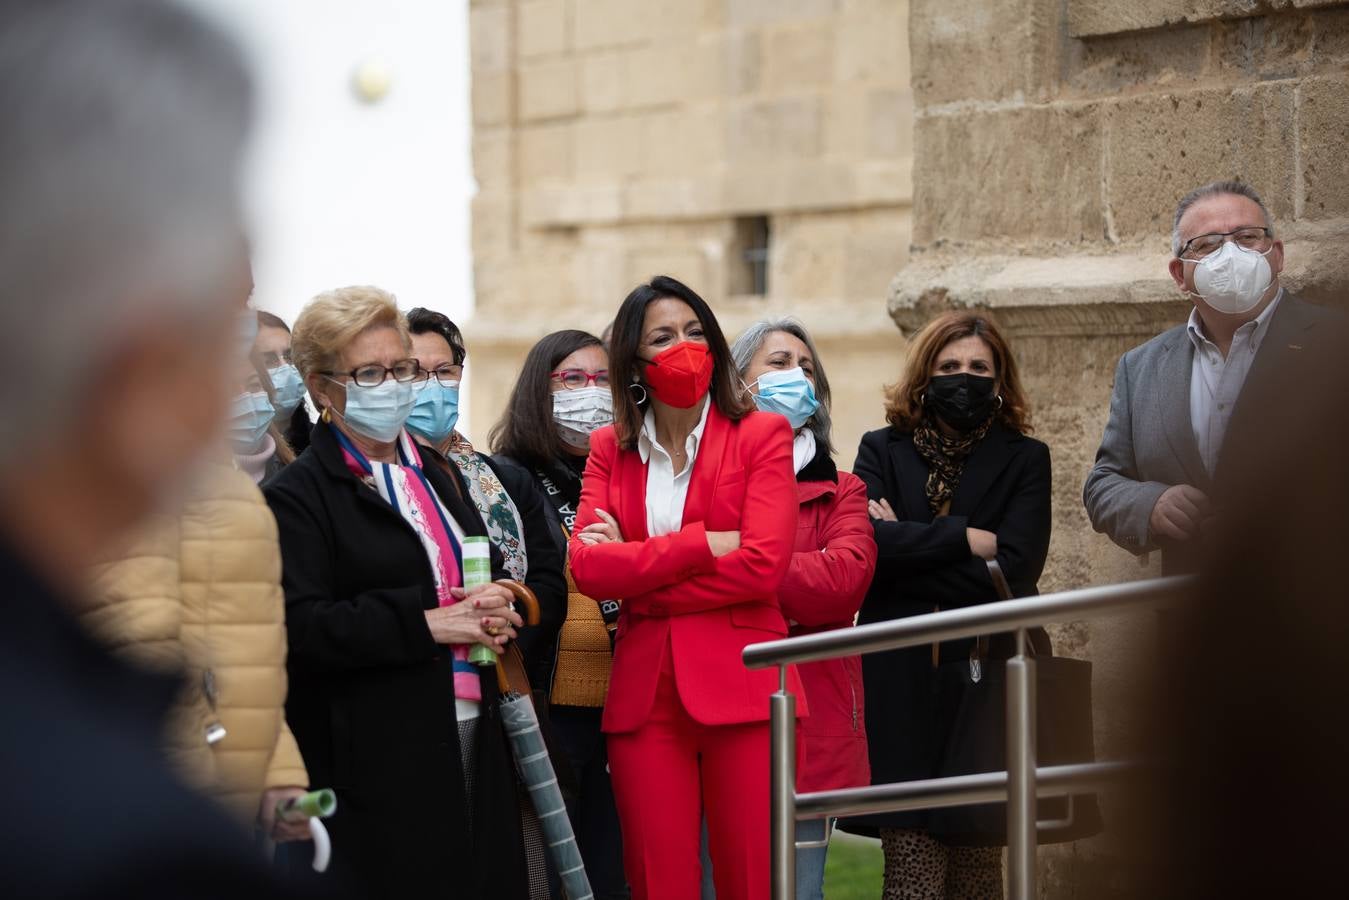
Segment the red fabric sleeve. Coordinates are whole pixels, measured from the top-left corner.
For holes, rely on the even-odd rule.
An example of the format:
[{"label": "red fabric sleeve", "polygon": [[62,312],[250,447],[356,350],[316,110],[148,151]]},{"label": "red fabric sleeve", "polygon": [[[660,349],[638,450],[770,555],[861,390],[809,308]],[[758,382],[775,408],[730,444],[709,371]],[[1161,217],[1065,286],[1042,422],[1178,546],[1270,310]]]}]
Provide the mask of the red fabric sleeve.
[{"label": "red fabric sleeve", "polygon": [[819,548],[794,553],[787,573],[778,591],[784,616],[803,625],[814,626],[849,621],[856,615],[870,583],[876,565],[877,549],[867,508],[866,487],[857,476],[840,472],[837,492],[819,536]]}]

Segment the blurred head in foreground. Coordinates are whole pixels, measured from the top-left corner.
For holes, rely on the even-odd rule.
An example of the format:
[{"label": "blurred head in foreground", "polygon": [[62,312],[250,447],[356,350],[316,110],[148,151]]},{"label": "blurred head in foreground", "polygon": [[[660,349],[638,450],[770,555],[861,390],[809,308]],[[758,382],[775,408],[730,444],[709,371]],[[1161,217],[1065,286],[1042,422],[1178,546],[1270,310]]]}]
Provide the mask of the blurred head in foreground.
[{"label": "blurred head in foreground", "polygon": [[6,540],[53,577],[80,563],[129,523],[175,495],[188,469],[216,440],[227,413],[237,359],[253,338],[241,316],[251,285],[238,205],[238,173],[251,116],[251,83],[235,47],[198,19],[168,3],[136,0],[9,0],[0,6],[0,262],[0,525]]}]

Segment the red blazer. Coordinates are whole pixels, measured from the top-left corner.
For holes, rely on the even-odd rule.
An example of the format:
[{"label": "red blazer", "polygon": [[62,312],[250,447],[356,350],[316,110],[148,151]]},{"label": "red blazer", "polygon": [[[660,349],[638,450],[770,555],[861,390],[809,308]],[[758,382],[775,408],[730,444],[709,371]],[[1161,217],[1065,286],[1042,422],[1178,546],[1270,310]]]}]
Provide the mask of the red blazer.
[{"label": "red blazer", "polygon": [[[799,512],[794,555],[779,590],[783,613],[793,624],[788,627],[791,636],[851,627],[874,574],[877,554],[864,483],[853,474],[837,471],[829,459],[820,467],[820,456],[798,475]],[[799,671],[812,714],[799,725],[798,744],[802,749],[796,789],[808,792],[869,785],[871,781],[865,729],[864,697],[860,656],[803,663]],[[819,478],[809,477],[819,465]]]},{"label": "red blazer", "polygon": [[[790,427],[783,416],[754,412],[737,422],[726,419],[713,405],[696,455],[680,531],[648,538],[645,501],[647,469],[636,450],[619,450],[612,425],[593,433],[574,534],[598,520],[594,510],[603,509],[618,520],[625,542],[588,546],[573,536],[570,546],[571,571],[579,591],[591,597],[622,599],[611,680],[602,723],[605,732],[620,733],[639,729],[649,717],[666,644],[672,648],[677,686],[685,708],[697,721],[711,725],[767,720],[770,694],[777,689],[776,669],[747,670],[740,657],[745,645],[784,637],[787,631],[776,593],[791,558],[797,511]],[[705,536],[708,531],[741,531],[741,548],[718,559],[712,555]],[[804,712],[800,682],[793,668],[789,684]]]}]

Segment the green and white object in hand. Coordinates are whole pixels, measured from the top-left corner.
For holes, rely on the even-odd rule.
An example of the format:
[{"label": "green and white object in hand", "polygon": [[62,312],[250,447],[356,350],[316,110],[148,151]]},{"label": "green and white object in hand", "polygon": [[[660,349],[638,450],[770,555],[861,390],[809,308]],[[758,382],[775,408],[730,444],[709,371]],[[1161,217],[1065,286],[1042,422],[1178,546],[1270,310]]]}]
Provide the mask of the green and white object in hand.
[{"label": "green and white object in hand", "polygon": [[[490,539],[485,536],[469,536],[464,538],[462,546],[463,568],[463,587],[469,591],[477,587],[492,583],[490,552]],[[480,643],[473,646],[469,652],[469,661],[479,666],[495,665],[498,656],[492,647]]]}]

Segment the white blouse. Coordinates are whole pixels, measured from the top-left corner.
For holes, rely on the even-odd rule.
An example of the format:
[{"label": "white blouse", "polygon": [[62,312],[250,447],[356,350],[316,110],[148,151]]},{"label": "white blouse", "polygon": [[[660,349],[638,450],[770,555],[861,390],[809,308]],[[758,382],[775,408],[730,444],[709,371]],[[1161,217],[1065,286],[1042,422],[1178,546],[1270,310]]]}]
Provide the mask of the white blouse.
[{"label": "white blouse", "polygon": [[672,533],[681,529],[683,516],[692,469],[707,421],[710,398],[705,398],[700,421],[685,441],[686,462],[682,471],[675,473],[673,460],[657,440],[653,411],[648,409],[637,442],[637,448],[643,463],[647,464],[646,505],[648,535],[653,537]]}]

